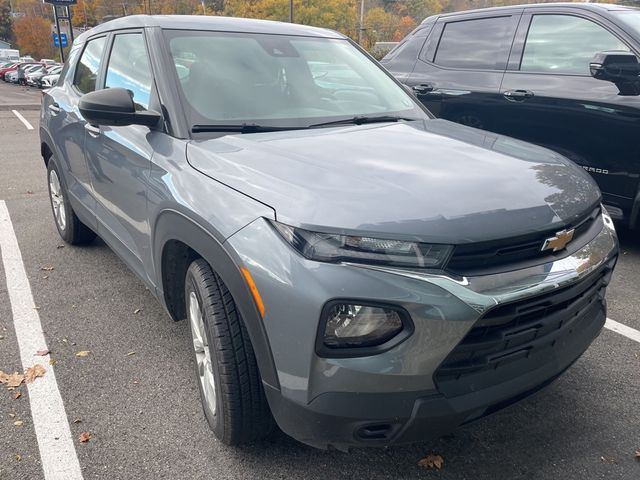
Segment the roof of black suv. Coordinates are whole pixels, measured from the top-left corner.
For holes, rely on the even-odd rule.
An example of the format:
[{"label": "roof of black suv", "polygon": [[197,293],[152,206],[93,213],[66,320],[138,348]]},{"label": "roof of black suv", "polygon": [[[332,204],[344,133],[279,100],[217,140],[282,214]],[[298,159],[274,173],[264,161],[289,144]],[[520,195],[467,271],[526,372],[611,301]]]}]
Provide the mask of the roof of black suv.
[{"label": "roof of black suv", "polygon": [[523,9],[525,8],[530,9],[556,7],[574,8],[595,11],[634,10],[638,10],[638,8],[622,5],[599,3],[582,3],[558,2],[556,3],[525,4],[496,7],[476,9],[442,14],[429,17],[423,21],[423,23],[434,18],[446,17],[479,12],[485,13],[494,11],[497,12],[505,10]]},{"label": "roof of black suv", "polygon": [[78,42],[83,42],[89,37],[99,33],[129,28],[159,27],[164,29],[197,30],[261,33],[333,38],[346,38],[341,34],[332,30],[302,25],[264,20],[231,17],[187,15],[132,15],[105,22],[81,34],[78,38]]}]

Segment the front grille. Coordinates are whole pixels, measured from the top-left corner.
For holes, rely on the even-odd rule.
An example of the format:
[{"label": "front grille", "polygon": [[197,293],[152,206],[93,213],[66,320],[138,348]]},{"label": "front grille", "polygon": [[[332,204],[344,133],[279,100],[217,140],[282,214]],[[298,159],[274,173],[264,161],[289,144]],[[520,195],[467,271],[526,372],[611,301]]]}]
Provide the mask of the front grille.
[{"label": "front grille", "polygon": [[594,238],[602,227],[601,210],[599,206],[588,215],[571,224],[567,224],[564,228],[568,229],[575,228],[574,237],[565,250],[555,254],[550,251],[540,251],[545,241],[563,228],[556,228],[550,231],[526,235],[494,241],[482,242],[456,246],[446,269],[454,274],[471,276],[493,273],[527,267],[522,262],[529,262],[529,264],[542,263],[556,259],[560,256],[565,256],[573,253],[585,245]]},{"label": "front grille", "polygon": [[576,284],[534,297],[508,304],[498,306],[487,312],[448,356],[437,370],[434,378],[440,391],[447,396],[455,396],[483,389],[527,373],[552,360],[559,349],[578,349],[576,356],[580,355],[599,331],[604,321],[605,293],[616,260],[612,261]]}]

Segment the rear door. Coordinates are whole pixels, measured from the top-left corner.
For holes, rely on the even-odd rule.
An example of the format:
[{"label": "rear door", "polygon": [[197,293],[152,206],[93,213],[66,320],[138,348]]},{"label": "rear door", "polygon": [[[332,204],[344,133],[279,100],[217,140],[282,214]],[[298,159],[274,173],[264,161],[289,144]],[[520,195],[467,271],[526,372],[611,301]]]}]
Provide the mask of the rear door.
[{"label": "rear door", "polygon": [[[615,84],[591,78],[588,66],[595,53],[607,50],[633,51],[632,44],[616,27],[600,16],[583,10],[550,8],[546,9],[525,10],[501,90],[504,110],[493,130],[551,148],[573,160],[592,174],[603,192],[607,204],[627,212],[637,191],[640,172],[640,143],[637,138],[640,128],[640,96],[621,96]],[[615,211],[616,216],[623,212]]]},{"label": "rear door", "polygon": [[[98,232],[142,278],[146,279],[142,259],[149,255],[149,226],[147,210],[147,188],[153,150],[149,142],[150,128],[139,125],[114,127],[85,124],[86,136],[85,151],[94,193],[97,203],[95,212],[98,222]],[[143,30],[117,32],[111,36],[109,49],[105,59],[105,69],[99,86],[105,88],[125,88],[131,91],[138,111],[148,109],[154,95],[153,77]]]},{"label": "rear door", "polygon": [[437,116],[478,128],[490,129],[495,115],[495,108],[500,102],[500,85],[506,68],[513,39],[522,9],[440,17],[418,57],[414,70],[404,82],[412,87],[422,102]]},{"label": "rear door", "polygon": [[57,86],[49,91],[45,97],[42,122],[47,124],[49,132],[58,148],[58,160],[61,164],[73,207],[76,212],[87,225],[95,229],[95,219],[93,212],[95,205],[84,151],[85,147],[85,121],[78,109],[79,101],[83,94],[95,91],[107,37],[103,35],[91,39],[84,43],[74,45],[71,51],[64,71]]}]

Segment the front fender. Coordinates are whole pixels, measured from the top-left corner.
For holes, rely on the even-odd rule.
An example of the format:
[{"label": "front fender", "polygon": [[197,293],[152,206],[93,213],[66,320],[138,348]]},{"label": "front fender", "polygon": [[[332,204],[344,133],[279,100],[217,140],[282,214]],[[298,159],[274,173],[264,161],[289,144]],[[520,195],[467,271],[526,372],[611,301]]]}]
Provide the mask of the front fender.
[{"label": "front fender", "polygon": [[156,285],[158,285],[157,297],[167,306],[165,294],[162,290],[162,258],[163,250],[168,241],[178,241],[187,245],[205,259],[223,280],[233,297],[247,329],[260,371],[263,383],[275,388],[279,389],[279,383],[268,338],[263,323],[250,291],[240,271],[242,263],[233,250],[225,248],[217,239],[204,228],[184,214],[174,210],[165,210],[159,215],[155,224],[153,244],[154,263],[157,267]]}]

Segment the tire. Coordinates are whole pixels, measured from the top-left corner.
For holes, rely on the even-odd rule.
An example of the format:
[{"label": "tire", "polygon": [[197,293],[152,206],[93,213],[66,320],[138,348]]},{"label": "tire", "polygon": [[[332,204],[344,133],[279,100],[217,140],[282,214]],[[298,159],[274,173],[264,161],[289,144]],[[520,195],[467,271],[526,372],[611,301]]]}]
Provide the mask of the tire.
[{"label": "tire", "polygon": [[47,163],[47,174],[49,197],[55,224],[59,234],[64,241],[73,245],[82,245],[90,243],[95,239],[96,235],[92,230],[79,220],[72,208],[68,200],[68,195],[66,185],[54,157],[50,157]]},{"label": "tire", "polygon": [[193,262],[187,270],[185,282],[185,295],[187,314],[191,328],[194,352],[196,357],[196,376],[205,415],[211,428],[218,439],[226,445],[235,445],[261,439],[272,431],[274,422],[266,400],[259,371],[247,331],[229,291],[221,279],[202,258]]}]

